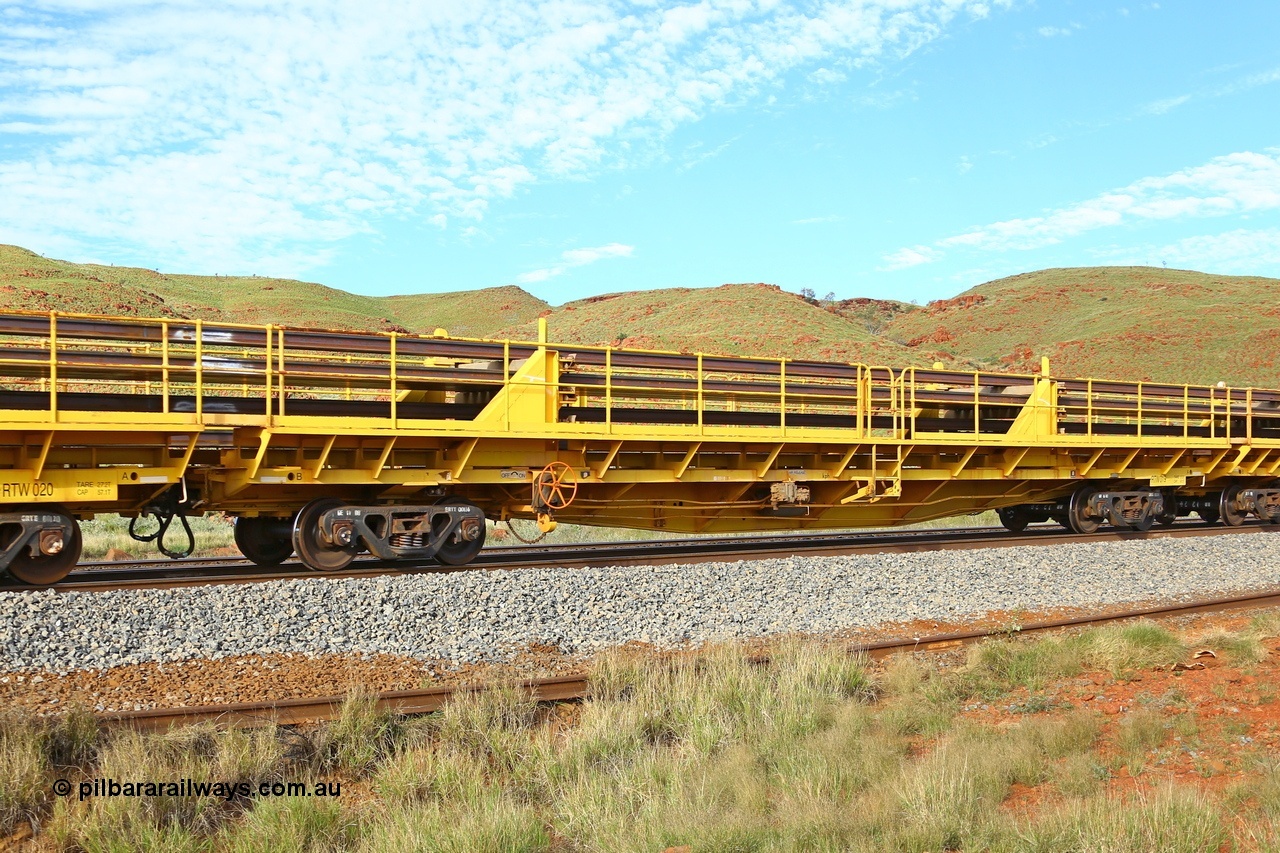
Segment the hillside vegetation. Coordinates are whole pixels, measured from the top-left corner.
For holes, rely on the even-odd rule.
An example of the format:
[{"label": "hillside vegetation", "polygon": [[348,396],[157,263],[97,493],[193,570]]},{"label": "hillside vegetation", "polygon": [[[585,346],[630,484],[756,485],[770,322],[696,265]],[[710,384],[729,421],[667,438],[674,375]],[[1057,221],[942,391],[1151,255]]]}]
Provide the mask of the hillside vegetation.
[{"label": "hillside vegetation", "polygon": [[1049,355],[1055,375],[1100,376],[1139,380],[1280,387],[1280,307],[1276,303],[1280,280],[1257,277],[1238,277],[1145,267],[1048,269],[978,285],[953,299],[937,301],[917,311],[898,314],[882,333],[909,346],[940,350],[953,358],[1025,372],[1036,369],[1041,355]]},{"label": "hillside vegetation", "polygon": [[[832,305],[825,308],[769,284],[730,284],[704,289],[674,288],[603,295],[569,303],[552,310],[548,318],[552,338],[569,342],[684,351],[897,364],[916,363],[928,358],[927,354],[915,352],[868,330],[865,323],[841,314]],[[532,322],[502,330],[502,335],[518,338],[536,335],[536,325]]]},{"label": "hillside vegetation", "polygon": [[164,274],[148,269],[72,263],[45,258],[19,247],[0,245],[0,289],[9,308],[190,318],[247,323],[268,323],[345,329],[426,332],[442,326],[454,335],[486,337],[505,326],[524,322],[550,307],[546,303],[515,286],[446,293],[383,297],[361,296],[319,284],[285,279]]},{"label": "hillside vegetation", "polygon": [[1104,377],[1133,380],[1280,387],[1280,280],[1143,267],[1045,269],[979,285],[955,297],[922,306],[868,297],[831,301],[803,297],[769,284],[730,284],[704,289],[672,288],[602,295],[554,307],[515,286],[437,294],[367,297],[308,282],[269,278],[174,275],[143,269],[71,263],[44,258],[19,247],[0,246],[0,290],[11,308],[177,317],[368,330],[427,332],[441,326],[456,336],[534,339],[539,316],[547,316],[552,340],[683,351],[864,362],[900,366],[942,363],[951,368],[1034,372],[1042,355],[1049,356],[1055,375]]}]

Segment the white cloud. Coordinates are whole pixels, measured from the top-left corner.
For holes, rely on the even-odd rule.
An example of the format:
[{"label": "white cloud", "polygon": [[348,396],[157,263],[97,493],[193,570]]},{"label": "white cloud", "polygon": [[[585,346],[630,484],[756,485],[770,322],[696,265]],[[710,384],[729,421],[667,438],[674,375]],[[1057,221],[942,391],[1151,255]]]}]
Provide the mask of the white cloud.
[{"label": "white cloud", "polygon": [[1142,264],[1164,264],[1177,267],[1186,267],[1216,272],[1256,273],[1263,266],[1280,266],[1280,228],[1262,229],[1237,229],[1217,234],[1191,236],[1163,246],[1150,245],[1137,248],[1108,248],[1094,254],[1113,263]]},{"label": "white cloud", "polygon": [[824,67],[816,70],[807,76],[810,81],[822,86],[834,85],[843,82],[847,79],[847,74],[841,71]]},{"label": "white cloud", "polygon": [[1145,105],[1137,111],[1137,116],[1161,115],[1193,100],[1213,99],[1228,96],[1280,81],[1280,68],[1273,68],[1266,71],[1250,74],[1223,85],[1205,88],[1193,93],[1156,100]]},{"label": "white cloud", "polygon": [[572,268],[588,265],[609,258],[630,257],[634,251],[634,246],[614,242],[600,247],[567,250],[561,254],[560,262],[554,265],[520,274],[517,279],[520,283],[529,284],[538,283],[557,276]]},{"label": "white cloud", "polygon": [[904,248],[885,256],[885,266],[879,267],[880,271],[893,271],[930,263],[939,258],[940,254],[933,248],[921,245],[916,247]]},{"label": "white cloud", "polygon": [[380,217],[482,219],[493,205],[537,181],[579,176],[648,151],[674,129],[724,104],[741,102],[795,70],[849,67],[901,56],[936,38],[958,13],[980,18],[991,4],[972,0],[870,0],[797,6],[768,0],[626,7],[569,0],[418,3],[342,0],[293,5],[244,0],[211,4],[188,0],[124,3],[101,0],[48,0],[21,10],[0,40],[0,132],[10,135],[0,153],[0,239],[22,239],[36,247],[113,245],[163,264],[224,269],[308,263],[337,240],[376,229]]},{"label": "white cloud", "polygon": [[1162,115],[1191,100],[1192,95],[1184,95],[1166,98],[1154,101],[1144,106],[1140,111],[1142,114],[1155,115]]},{"label": "white cloud", "polygon": [[1046,38],[1061,37],[1066,37],[1072,35],[1072,30],[1064,27],[1045,26],[1039,28],[1037,31],[1039,35]]},{"label": "white cloud", "polygon": [[1262,153],[1244,152],[1218,157],[1205,164],[1161,177],[1148,177],[1083,202],[1052,210],[1041,216],[1007,220],[979,227],[935,242],[932,246],[920,246],[903,249],[884,257],[891,270],[940,260],[948,250],[964,249],[994,252],[1034,249],[1056,244],[1094,230],[1149,221],[1239,215],[1280,209],[1280,149],[1268,149]]}]

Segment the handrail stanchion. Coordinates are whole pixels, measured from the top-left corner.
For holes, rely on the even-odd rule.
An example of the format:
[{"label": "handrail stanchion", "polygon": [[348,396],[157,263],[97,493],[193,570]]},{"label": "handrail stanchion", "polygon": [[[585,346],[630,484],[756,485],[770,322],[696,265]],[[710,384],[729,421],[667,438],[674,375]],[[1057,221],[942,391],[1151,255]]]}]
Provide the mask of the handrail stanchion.
[{"label": "handrail stanchion", "polygon": [[506,338],[503,342],[503,375],[505,408],[504,417],[506,431],[510,432],[512,428],[510,412],[511,398],[513,391],[510,364],[510,340]]},{"label": "handrail stanchion", "polygon": [[50,348],[49,367],[50,421],[58,422],[57,387],[57,311],[50,311],[49,318],[49,344]]},{"label": "handrail stanchion", "polygon": [[282,417],[286,414],[285,355],[285,330],[281,326],[278,330],[277,347],[277,377],[276,388],[279,398],[278,415]]},{"label": "handrail stanchion", "polygon": [[195,324],[195,408],[197,420],[202,419],[203,411],[203,320],[196,319]]},{"label": "handrail stanchion", "polygon": [[1183,421],[1183,437],[1185,441],[1189,436],[1189,385],[1184,384],[1184,398]]},{"label": "handrail stanchion", "polygon": [[162,341],[162,412],[168,414],[170,410],[170,359],[169,336],[169,326],[168,321],[164,319],[161,323]]},{"label": "handrail stanchion", "polygon": [[1086,434],[1087,438],[1092,439],[1093,435],[1092,429],[1093,425],[1093,381],[1091,377],[1086,380]]},{"label": "handrail stanchion", "polygon": [[980,437],[980,410],[981,406],[980,393],[979,375],[976,371],[973,376],[974,406],[974,431],[975,437]]},{"label": "handrail stanchion", "polygon": [[1210,433],[1209,437],[1212,439],[1217,437],[1216,430],[1216,390],[1214,386],[1209,386],[1209,423]]},{"label": "handrail stanchion", "polygon": [[273,363],[274,329],[273,324],[267,324],[266,329],[266,341],[264,379],[265,385],[265,415],[269,427],[271,423],[273,410],[272,402],[273,390]]},{"label": "handrail stanchion", "polygon": [[1137,404],[1136,427],[1136,434],[1139,439],[1142,435],[1142,381],[1137,382]]},{"label": "handrail stanchion", "polygon": [[703,365],[703,354],[700,352],[696,354],[697,360],[697,421],[699,436],[705,435],[704,422],[704,388]]},{"label": "handrail stanchion", "polygon": [[397,333],[393,332],[390,334],[389,395],[391,425],[392,429],[398,429],[397,356]]},{"label": "handrail stanchion", "polygon": [[1245,390],[1246,398],[1245,403],[1246,409],[1245,413],[1246,429],[1246,441],[1251,443],[1253,436],[1252,430],[1253,422],[1252,387],[1251,386]]},{"label": "handrail stanchion", "polygon": [[605,415],[606,433],[612,435],[612,347],[607,347],[605,353]]},{"label": "handrail stanchion", "polygon": [[1231,389],[1226,387],[1226,393],[1221,395],[1225,397],[1226,407],[1226,441],[1231,441]]},{"label": "handrail stanchion", "polygon": [[785,387],[786,379],[786,359],[784,358],[779,360],[780,372],[779,400],[780,416],[780,429],[781,433],[785,438],[786,432],[786,391]]}]

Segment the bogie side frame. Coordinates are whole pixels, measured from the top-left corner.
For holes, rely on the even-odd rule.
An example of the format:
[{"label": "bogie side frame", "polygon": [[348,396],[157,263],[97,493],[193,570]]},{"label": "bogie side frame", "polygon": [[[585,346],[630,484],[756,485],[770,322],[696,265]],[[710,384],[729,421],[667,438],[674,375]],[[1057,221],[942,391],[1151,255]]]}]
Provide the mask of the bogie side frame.
[{"label": "bogie side frame", "polygon": [[[48,513],[56,507],[65,544],[71,545],[75,519],[110,510],[132,516],[214,510],[257,520],[255,537],[290,535],[298,550],[335,548],[347,529],[330,507],[301,530],[299,511],[320,499],[341,507],[418,507],[418,516],[388,517],[382,554],[399,541],[405,554],[461,558],[479,548],[470,518],[527,518],[695,533],[896,525],[997,508],[1011,525],[1050,518],[1087,529],[1091,519],[1139,526],[1194,511],[1232,522],[1238,514],[1280,519],[1280,390],[1054,378],[1046,360],[1033,376],[551,344],[541,320],[538,341],[520,342],[54,313],[0,314],[0,544],[34,564],[59,552]],[[248,545],[277,556],[288,543],[262,540]],[[455,516],[433,508],[457,505]]]}]

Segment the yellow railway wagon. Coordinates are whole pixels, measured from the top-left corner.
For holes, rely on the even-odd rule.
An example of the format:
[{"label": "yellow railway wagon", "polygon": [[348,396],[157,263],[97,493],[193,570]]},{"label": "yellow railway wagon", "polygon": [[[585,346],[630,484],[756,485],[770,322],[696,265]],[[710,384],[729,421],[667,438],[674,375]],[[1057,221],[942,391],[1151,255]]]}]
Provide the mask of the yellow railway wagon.
[{"label": "yellow railway wagon", "polygon": [[486,519],[531,519],[694,533],[886,526],[994,509],[1012,530],[1049,518],[1082,533],[1104,524],[1142,530],[1193,512],[1212,523],[1240,524],[1249,514],[1280,523],[1280,391],[1052,377],[1047,362],[1032,376],[637,350],[547,342],[544,320],[537,342],[500,341],[202,322],[46,313],[0,313],[0,567],[27,583],[54,583],[74,568],[80,552],[78,520],[106,511],[169,521],[216,509],[237,516],[236,541],[248,558],[266,566],[294,554],[317,571],[341,569],[361,552],[463,565],[483,547]]}]

